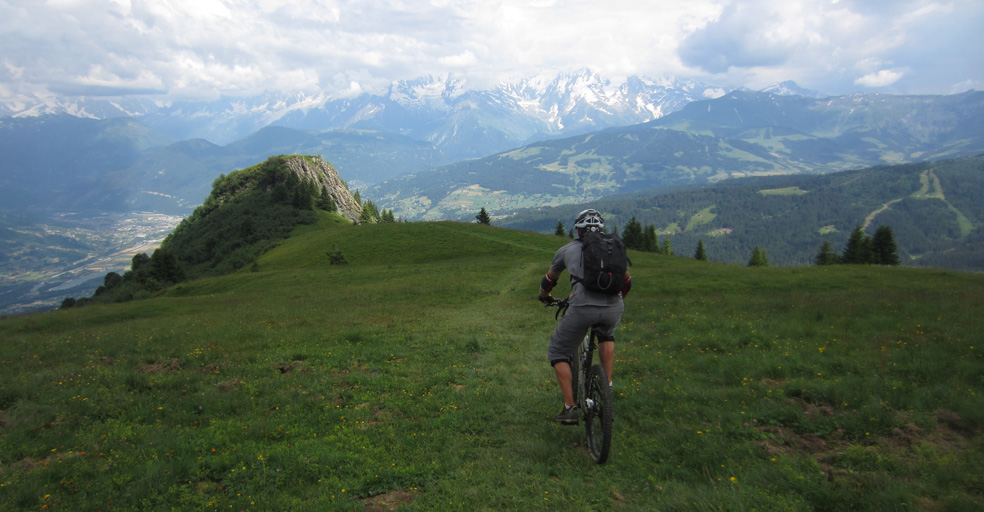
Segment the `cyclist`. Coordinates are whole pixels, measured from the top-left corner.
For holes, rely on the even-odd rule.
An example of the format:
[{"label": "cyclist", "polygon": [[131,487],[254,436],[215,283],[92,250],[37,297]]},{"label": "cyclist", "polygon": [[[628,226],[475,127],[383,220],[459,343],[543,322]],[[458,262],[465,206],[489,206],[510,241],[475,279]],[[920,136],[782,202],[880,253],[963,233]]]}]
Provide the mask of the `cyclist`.
[{"label": "cyclist", "polygon": [[540,283],[539,301],[549,305],[553,300],[549,293],[557,283],[561,274],[565,269],[571,274],[572,284],[569,310],[559,321],[550,338],[548,349],[548,358],[553,368],[563,396],[564,407],[555,418],[557,422],[567,425],[577,425],[578,419],[572,383],[570,360],[589,329],[593,326],[598,336],[598,350],[602,365],[612,386],[612,377],[614,353],[614,333],[621,319],[624,307],[623,300],[631,288],[631,275],[626,271],[621,293],[612,296],[587,290],[579,280],[583,278],[582,259],[582,238],[586,232],[601,232],[604,228],[604,221],[600,213],[592,209],[586,209],[578,215],[574,224],[578,238],[562,247],[556,253],[549,269]]}]

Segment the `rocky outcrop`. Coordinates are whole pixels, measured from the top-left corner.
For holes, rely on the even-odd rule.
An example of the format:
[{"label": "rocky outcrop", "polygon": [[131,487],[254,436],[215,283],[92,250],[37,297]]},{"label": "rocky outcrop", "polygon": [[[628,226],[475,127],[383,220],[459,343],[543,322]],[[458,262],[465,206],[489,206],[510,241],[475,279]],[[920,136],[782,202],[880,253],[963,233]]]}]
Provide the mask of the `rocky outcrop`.
[{"label": "rocky outcrop", "polygon": [[317,185],[318,190],[325,190],[338,207],[338,213],[357,223],[362,211],[362,207],[339,176],[337,170],[329,163],[318,156],[291,155],[284,157],[285,165],[294,172],[304,181],[310,181]]}]

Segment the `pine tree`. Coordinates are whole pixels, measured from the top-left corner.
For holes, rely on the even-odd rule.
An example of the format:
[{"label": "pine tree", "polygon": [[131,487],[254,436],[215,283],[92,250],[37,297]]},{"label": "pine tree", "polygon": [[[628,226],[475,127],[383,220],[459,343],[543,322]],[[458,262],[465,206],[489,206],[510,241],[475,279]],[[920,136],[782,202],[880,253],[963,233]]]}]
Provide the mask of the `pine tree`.
[{"label": "pine tree", "polygon": [[751,257],[748,263],[748,267],[755,267],[760,266],[765,267],[769,266],[765,250],[760,248],[759,246],[755,246]]},{"label": "pine tree", "polygon": [[673,250],[671,244],[670,237],[665,237],[660,253],[665,255],[670,256],[674,255]]},{"label": "pine tree", "polygon": [[694,259],[698,261],[706,261],[707,259],[703,242],[702,240],[699,240],[697,248],[695,252]]},{"label": "pine tree", "polygon": [[872,248],[872,243],[870,237],[866,234],[861,226],[857,226],[850,236],[841,258],[841,262],[845,264],[871,264],[874,260],[874,254]]},{"label": "pine tree", "polygon": [[873,263],[881,265],[889,265],[896,266],[900,264],[900,260],[897,252],[897,248],[891,228],[889,226],[883,225],[877,229],[872,241]]},{"label": "pine tree", "polygon": [[346,259],[343,255],[340,249],[336,246],[333,252],[326,253],[329,259],[330,265],[340,265],[348,263]]},{"label": "pine tree", "polygon": [[831,243],[825,239],[819,252],[815,258],[815,263],[818,265],[832,265],[838,263],[838,256],[833,252]]},{"label": "pine tree", "polygon": [[475,217],[480,224],[487,225],[491,225],[491,219],[488,213],[484,207],[482,207],[479,214]]},{"label": "pine tree", "polygon": [[644,250],[648,252],[659,252],[659,244],[657,235],[655,230],[655,226],[650,224],[646,228],[644,231]]},{"label": "pine tree", "polygon": [[555,236],[559,236],[561,237],[565,236],[565,230],[562,221],[558,221],[555,231]]},{"label": "pine tree", "polygon": [[627,225],[622,236],[623,243],[627,249],[643,250],[645,242],[643,231],[641,224],[637,221],[636,217],[633,217]]},{"label": "pine tree", "polygon": [[377,223],[380,219],[380,215],[378,209],[372,200],[367,200],[362,205],[362,210],[359,219],[360,223]]},{"label": "pine tree", "polygon": [[333,198],[329,193],[326,187],[321,189],[321,193],[317,201],[317,207],[322,210],[330,212],[337,212],[337,205]]}]

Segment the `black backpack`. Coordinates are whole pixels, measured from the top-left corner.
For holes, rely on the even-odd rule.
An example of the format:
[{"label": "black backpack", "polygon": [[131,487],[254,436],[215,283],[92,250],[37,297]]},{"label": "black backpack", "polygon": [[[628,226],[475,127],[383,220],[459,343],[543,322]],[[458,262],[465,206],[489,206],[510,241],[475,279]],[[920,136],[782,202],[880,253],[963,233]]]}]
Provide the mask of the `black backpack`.
[{"label": "black backpack", "polygon": [[624,244],[617,235],[597,232],[587,232],[582,237],[582,257],[584,277],[579,279],[574,276],[575,281],[581,282],[584,287],[592,291],[609,295],[616,295],[621,292],[624,281],[624,276],[630,263]]}]

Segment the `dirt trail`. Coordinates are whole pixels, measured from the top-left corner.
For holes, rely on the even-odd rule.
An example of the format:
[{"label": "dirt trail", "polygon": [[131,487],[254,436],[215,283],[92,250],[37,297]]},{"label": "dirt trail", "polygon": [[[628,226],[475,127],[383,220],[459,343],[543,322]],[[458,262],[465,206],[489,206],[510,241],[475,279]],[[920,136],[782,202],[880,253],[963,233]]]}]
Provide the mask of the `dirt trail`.
[{"label": "dirt trail", "polygon": [[[922,172],[920,176],[920,181],[923,187],[909,197],[919,199],[938,199],[946,202],[945,195],[939,179],[935,174],[931,168]],[[863,229],[867,230],[877,215],[888,209],[894,204],[902,200],[904,198],[897,198],[886,203],[876,210],[871,213],[867,216],[863,225]],[[946,204],[959,216],[963,215],[958,210],[948,203]]]}]

